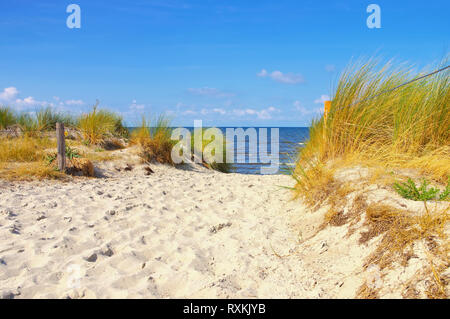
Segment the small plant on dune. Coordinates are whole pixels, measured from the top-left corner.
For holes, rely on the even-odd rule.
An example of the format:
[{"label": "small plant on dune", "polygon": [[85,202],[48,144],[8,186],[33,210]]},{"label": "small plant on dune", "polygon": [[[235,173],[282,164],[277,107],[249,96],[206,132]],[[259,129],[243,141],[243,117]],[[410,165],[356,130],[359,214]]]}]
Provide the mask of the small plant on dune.
[{"label": "small plant on dune", "polygon": [[0,107],[0,129],[4,129],[11,125],[13,125],[16,121],[16,119],[14,113],[10,108],[6,107]]},{"label": "small plant on dune", "polygon": [[90,144],[98,144],[104,140],[107,135],[113,135],[118,124],[118,116],[108,111],[104,110],[99,110],[97,109],[99,102],[98,100],[90,113],[85,114],[81,116],[78,122],[78,126],[82,133],[85,141]]},{"label": "small plant on dune", "polygon": [[47,154],[44,159],[47,164],[47,165],[51,165],[56,159],[57,158],[57,154],[55,153],[51,154]]},{"label": "small plant on dune", "polygon": [[123,123],[123,118],[117,114],[113,113],[111,113],[112,118],[113,116],[114,122],[114,128],[113,133],[115,136],[127,138],[129,137],[129,132],[128,128],[125,127]]},{"label": "small plant on dune", "polygon": [[140,145],[142,149],[141,156],[144,160],[150,162],[155,161],[159,163],[165,163],[173,165],[173,162],[171,156],[172,147],[177,143],[171,137],[172,130],[170,126],[170,121],[165,115],[160,115],[153,126],[151,126],[151,121],[147,120],[144,115],[142,118],[141,126],[132,132],[131,137],[131,142]]},{"label": "small plant on dune", "polygon": [[140,125],[131,132],[131,136],[130,141],[133,144],[137,144],[142,145],[143,143],[151,138],[151,133],[149,128],[151,127],[151,121],[147,120],[145,116],[142,116]]},{"label": "small plant on dune", "polygon": [[[171,139],[172,129],[170,125],[170,119],[163,115],[160,115],[152,127],[152,123],[143,116],[139,127],[132,131],[131,136],[131,143],[140,145],[142,149],[141,157],[146,161],[155,161],[161,163],[167,163],[173,165],[173,162],[171,156],[172,149],[177,142],[177,141]],[[224,163],[213,162],[209,164],[203,163],[210,168],[216,170],[223,172],[230,172],[232,168],[231,165],[225,162],[225,156],[226,144],[224,141]],[[202,151],[206,145],[211,141],[203,138],[202,147]],[[192,151],[194,151],[194,147],[193,140],[191,140],[192,144]]]},{"label": "small plant on dune", "polygon": [[407,182],[398,182],[394,183],[393,188],[398,194],[404,198],[416,201],[426,201],[435,199],[438,200],[446,200],[449,198],[450,188],[450,176],[449,180],[445,190],[440,193],[440,189],[432,187],[428,188],[429,182],[425,179],[423,179],[422,183],[418,188],[412,178],[408,178]]},{"label": "small plant on dune", "polygon": [[66,157],[70,160],[72,160],[74,158],[80,158],[81,156],[77,150],[70,148],[72,147],[66,146],[66,150],[65,151]]},{"label": "small plant on dune", "polygon": [[[229,173],[233,171],[233,166],[231,163],[227,163],[226,158],[226,140],[223,140],[223,146],[222,151],[223,157],[221,162],[214,161],[203,158],[203,165],[211,169],[221,172],[225,173]],[[207,130],[207,128],[202,128],[202,138],[201,151],[204,157],[205,156],[204,151],[206,146],[214,140],[212,137],[209,139],[205,137],[205,133]],[[195,147],[194,140],[192,137],[191,142],[191,150],[194,155],[195,153]],[[215,156],[216,155],[215,151],[211,155]]]},{"label": "small plant on dune", "polygon": [[450,176],[449,176],[447,184],[445,190],[443,191],[442,192],[439,196],[439,200],[450,200]]},{"label": "small plant on dune", "polygon": [[[79,151],[71,148],[72,147],[66,146],[65,156],[70,160],[71,160],[74,158],[81,158]],[[52,164],[56,159],[57,158],[57,154],[55,153],[50,153],[52,154],[48,154],[45,156],[45,160],[48,165]]]},{"label": "small plant on dune", "polygon": [[212,162],[209,166],[211,169],[224,173],[229,173],[233,171],[233,167],[232,164],[224,162],[220,163],[216,162]]}]

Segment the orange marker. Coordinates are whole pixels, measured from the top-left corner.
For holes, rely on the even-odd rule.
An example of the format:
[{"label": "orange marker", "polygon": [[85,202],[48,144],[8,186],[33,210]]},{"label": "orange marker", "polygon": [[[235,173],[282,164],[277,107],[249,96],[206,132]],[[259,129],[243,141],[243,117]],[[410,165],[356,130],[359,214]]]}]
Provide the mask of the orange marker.
[{"label": "orange marker", "polygon": [[324,114],[325,118],[326,118],[331,108],[331,101],[324,101]]}]

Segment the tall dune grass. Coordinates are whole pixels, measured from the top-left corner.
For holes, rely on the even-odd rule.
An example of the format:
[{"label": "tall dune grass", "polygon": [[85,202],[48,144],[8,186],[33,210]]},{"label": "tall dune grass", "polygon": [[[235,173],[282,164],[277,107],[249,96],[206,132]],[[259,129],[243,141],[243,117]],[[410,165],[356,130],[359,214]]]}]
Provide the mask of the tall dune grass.
[{"label": "tall dune grass", "polygon": [[131,143],[137,144],[142,147],[141,157],[146,161],[150,162],[155,161],[161,163],[173,164],[171,153],[172,149],[176,142],[171,137],[172,130],[170,126],[170,119],[163,115],[160,115],[153,124],[151,120],[142,115],[141,125],[131,133]]},{"label": "tall dune grass", "polygon": [[66,126],[75,126],[77,121],[76,118],[67,113],[58,112],[50,107],[42,108],[35,112],[36,127],[39,131],[54,130],[57,122],[62,123]]},{"label": "tall dune grass", "polygon": [[80,117],[77,125],[81,131],[85,140],[91,144],[99,144],[109,135],[111,136],[119,134],[119,135],[123,134],[126,130],[122,124],[122,118],[118,115],[112,112],[105,110],[97,110],[98,102],[93,108],[93,109],[90,113],[84,114]]},{"label": "tall dune grass", "polygon": [[[144,160],[149,162],[153,161],[174,165],[171,155],[172,149],[177,142],[177,141],[171,139],[172,129],[170,125],[171,123],[170,119],[164,115],[160,115],[154,122],[143,116],[139,127],[132,131],[130,140],[131,144],[139,144],[142,148],[141,156]],[[223,147],[224,163],[213,162],[209,164],[205,162],[203,164],[209,168],[222,172],[229,173],[233,168],[231,164],[225,162],[226,142],[224,141]],[[212,141],[203,137],[203,133],[206,129],[203,129],[202,136],[202,152],[207,144]],[[192,137],[191,142],[191,150],[194,154],[194,141]]]},{"label": "tall dune grass", "polygon": [[4,129],[9,126],[16,124],[20,126],[25,133],[29,134],[51,130],[55,130],[57,121],[63,123],[67,126],[75,126],[77,119],[73,116],[67,113],[59,112],[50,107],[42,108],[32,112],[17,112],[8,107],[0,107],[0,129]]},{"label": "tall dune grass", "polygon": [[8,107],[0,107],[0,129],[4,129],[9,126],[15,123],[16,121],[16,119],[13,111]]},{"label": "tall dune grass", "polygon": [[310,137],[305,146],[300,152],[300,156],[293,174],[297,181],[296,187],[300,194],[307,195],[316,184],[318,171],[330,168],[338,162],[342,165],[361,164],[388,167],[406,167],[413,168],[444,183],[450,173],[450,90],[449,69],[429,77],[411,83],[389,92],[386,91],[430,71],[425,70],[417,74],[405,66],[396,66],[391,62],[381,66],[373,60],[366,63],[358,63],[350,67],[342,74],[332,97],[331,109],[326,119],[323,117],[313,122],[310,128]]},{"label": "tall dune grass", "polygon": [[[234,167],[232,163],[227,163],[226,159],[226,155],[227,143],[226,139],[224,137],[222,153],[223,155],[222,162],[218,162],[210,160],[209,161],[205,158],[206,154],[203,154],[203,161],[205,166],[214,170],[219,171],[224,173],[228,173],[232,172]],[[213,138],[209,139],[206,138],[205,135],[207,128],[202,128],[202,135],[201,152],[203,153],[207,145],[213,141]],[[194,155],[196,148],[195,146],[194,139],[192,136],[191,141],[191,150]],[[211,154],[214,155],[216,154]]]}]

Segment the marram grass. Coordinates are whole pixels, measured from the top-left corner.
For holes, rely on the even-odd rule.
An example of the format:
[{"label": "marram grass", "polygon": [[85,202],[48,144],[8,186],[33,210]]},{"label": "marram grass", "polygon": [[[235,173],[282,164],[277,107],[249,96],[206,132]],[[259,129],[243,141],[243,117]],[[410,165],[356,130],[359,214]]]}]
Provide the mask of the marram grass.
[{"label": "marram grass", "polygon": [[163,115],[160,115],[153,124],[151,120],[146,119],[143,115],[141,125],[132,132],[130,142],[133,144],[138,144],[141,148],[141,153],[140,155],[145,162],[155,162],[173,165],[171,154],[172,149],[176,142],[170,138],[172,130],[170,126],[170,119]]},{"label": "marram grass", "polygon": [[116,114],[112,112],[105,110],[97,110],[98,102],[90,113],[83,114],[78,121],[78,127],[82,133],[85,140],[90,144],[98,144],[104,141],[105,137],[119,134],[122,134],[121,130],[125,130],[122,124],[122,119]]},{"label": "marram grass", "polygon": [[14,113],[11,108],[7,107],[0,106],[0,130],[2,130],[6,128],[11,125],[13,125],[16,121],[16,119]]},{"label": "marram grass", "polygon": [[305,146],[300,152],[298,161],[293,175],[296,180],[298,193],[305,196],[314,186],[314,180],[317,180],[317,167],[336,167],[336,162],[340,165],[356,165],[381,166],[387,168],[411,168],[444,184],[450,174],[450,91],[449,69],[426,78],[411,83],[389,92],[384,92],[421,75],[426,74],[430,69],[417,73],[404,66],[396,66],[391,62],[381,66],[372,60],[366,63],[358,63],[350,67],[342,74],[332,97],[331,108],[328,116],[314,121],[310,128],[310,136]]}]

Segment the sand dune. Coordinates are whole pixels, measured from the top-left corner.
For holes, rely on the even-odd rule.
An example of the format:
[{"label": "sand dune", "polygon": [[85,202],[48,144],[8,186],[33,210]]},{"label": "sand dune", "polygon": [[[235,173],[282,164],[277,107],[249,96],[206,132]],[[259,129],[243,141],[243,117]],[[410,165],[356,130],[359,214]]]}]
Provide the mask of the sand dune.
[{"label": "sand dune", "polygon": [[177,169],[164,166],[154,166],[155,173],[147,177],[140,166],[129,172],[121,172],[110,178],[81,179],[68,183],[52,181],[2,185],[0,196],[0,287],[3,297],[39,298],[90,297],[114,298],[118,297],[153,298],[182,297],[320,297],[323,292],[308,288],[313,280],[310,273],[304,270],[304,262],[298,256],[279,258],[273,253],[284,254],[296,249],[298,237],[288,226],[289,215],[294,213],[289,191],[278,186],[290,186],[294,183],[288,176],[249,176],[234,174],[224,174],[199,168],[194,171]]},{"label": "sand dune", "polygon": [[[299,201],[291,201],[291,191],[279,186],[293,186],[294,182],[289,176],[265,176],[225,174],[198,167],[184,170],[161,165],[153,165],[154,174],[146,176],[143,165],[136,165],[132,171],[116,171],[118,163],[106,163],[101,171],[108,177],[95,179],[79,178],[69,182],[46,181],[42,182],[12,183],[3,182],[0,186],[0,296],[7,298],[310,298],[353,298],[358,288],[370,274],[362,271],[363,260],[373,249],[373,245],[357,245],[357,234],[347,239],[347,227],[329,227],[317,233],[318,227],[324,218],[322,212],[308,213]],[[394,291],[392,297],[402,297]]]}]

